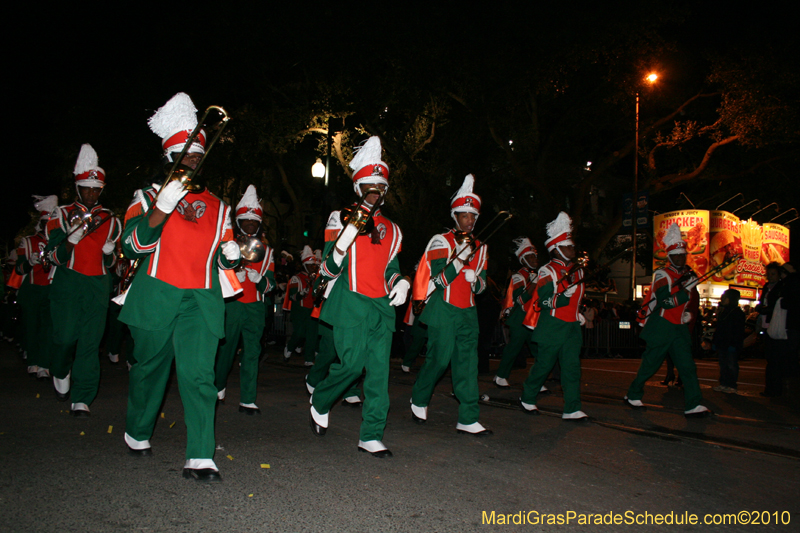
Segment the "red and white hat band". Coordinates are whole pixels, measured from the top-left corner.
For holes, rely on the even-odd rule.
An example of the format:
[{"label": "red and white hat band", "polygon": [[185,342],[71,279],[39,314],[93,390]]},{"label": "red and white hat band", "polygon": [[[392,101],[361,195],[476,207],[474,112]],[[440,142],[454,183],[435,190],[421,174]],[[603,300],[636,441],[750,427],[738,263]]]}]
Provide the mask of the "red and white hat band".
[{"label": "red and white hat band", "polygon": [[532,246],[527,246],[518,251],[516,255],[518,259],[521,259],[526,255],[531,253],[535,255],[538,255],[537,250],[531,245]]},{"label": "red and white hat band", "polygon": [[480,214],[481,201],[480,197],[474,194],[468,194],[468,195],[456,198],[451,204],[451,212],[469,212],[477,215]]},{"label": "red and white hat band", "polygon": [[[192,132],[189,130],[182,130],[163,140],[162,142],[162,146],[165,152],[169,153],[174,152],[180,152]],[[206,136],[204,130],[201,130],[187,153],[205,153],[205,148]]]},{"label": "red and white hat band", "polygon": [[358,170],[353,176],[354,183],[359,183],[363,182],[368,183],[383,183],[388,185],[388,181],[389,171],[388,166],[381,162],[382,163],[370,164]]},{"label": "red and white hat band", "polygon": [[236,218],[255,220],[261,221],[263,213],[262,209],[258,208],[246,207],[240,207],[236,212]]},{"label": "red and white hat band", "polygon": [[545,246],[547,247],[548,251],[552,251],[555,247],[560,245],[565,246],[574,245],[574,244],[571,238],[571,233],[563,233],[559,235],[545,241]]},{"label": "red and white hat band", "polygon": [[105,183],[105,174],[102,168],[98,168],[81,173],[75,176],[76,185],[84,187],[104,187]]},{"label": "red and white hat band", "polygon": [[667,247],[666,254],[677,254],[686,253],[686,244],[683,240]]}]

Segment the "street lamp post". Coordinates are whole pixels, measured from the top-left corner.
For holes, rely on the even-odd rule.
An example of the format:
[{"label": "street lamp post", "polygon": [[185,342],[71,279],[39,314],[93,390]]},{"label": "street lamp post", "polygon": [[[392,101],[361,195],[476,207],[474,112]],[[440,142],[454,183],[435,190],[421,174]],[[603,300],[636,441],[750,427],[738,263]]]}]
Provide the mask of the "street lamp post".
[{"label": "street lamp post", "polygon": [[[636,97],[635,130],[634,178],[633,198],[632,211],[632,250],[631,273],[631,300],[635,300],[636,290],[636,272],[637,250],[637,227],[638,189],[638,159],[639,137],[639,93],[637,90]],[[658,77],[656,73],[651,73],[645,78],[651,85],[654,84]]]}]

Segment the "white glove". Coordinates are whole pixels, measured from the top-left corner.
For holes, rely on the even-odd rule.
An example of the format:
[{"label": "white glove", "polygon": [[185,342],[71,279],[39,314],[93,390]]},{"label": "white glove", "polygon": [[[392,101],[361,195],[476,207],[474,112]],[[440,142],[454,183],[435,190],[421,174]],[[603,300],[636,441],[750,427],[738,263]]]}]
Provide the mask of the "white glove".
[{"label": "white glove", "polygon": [[71,233],[68,238],[68,242],[74,245],[78,244],[84,236],[87,230],[86,226],[81,222],[79,226],[74,231],[71,229]]},{"label": "white glove", "polygon": [[42,258],[41,255],[44,252],[35,252],[28,257],[28,261],[31,266],[34,266],[41,263]]},{"label": "white glove", "polygon": [[583,314],[579,313],[578,315],[579,321],[581,326],[584,326],[586,322],[586,320]]},{"label": "white glove", "polygon": [[239,247],[237,243],[232,241],[229,241],[222,245],[222,252],[225,257],[229,262],[233,262],[239,259],[241,256]]},{"label": "white glove", "polygon": [[244,282],[247,276],[247,273],[243,270],[241,270],[236,272],[236,275],[239,282]]},{"label": "white glove", "polygon": [[115,244],[114,242],[110,240],[106,240],[102,248],[102,251],[104,255],[108,255],[112,253],[115,249]]},{"label": "white glove", "polygon": [[577,285],[570,287],[569,288],[565,290],[563,294],[567,297],[571,297],[576,291],[577,289]]},{"label": "white glove", "polygon": [[156,204],[156,208],[167,214],[171,213],[188,192],[180,181],[174,180],[168,183],[159,193]]},{"label": "white glove", "polygon": [[456,258],[462,261],[466,261],[472,252],[472,247],[466,242],[456,246],[457,253]]},{"label": "white glove", "polygon": [[390,306],[399,306],[405,303],[410,286],[410,284],[407,279],[402,279],[396,283],[392,289],[389,295],[390,299]]},{"label": "white glove", "polygon": [[689,312],[685,312],[682,314],[681,323],[684,324],[688,324],[691,322],[692,318],[692,314]]},{"label": "white glove", "polygon": [[256,271],[252,269],[248,268],[245,269],[247,276],[247,277],[252,283],[256,284],[260,282],[262,278],[262,276]]},{"label": "white glove", "polygon": [[468,283],[473,283],[475,282],[477,277],[475,271],[472,269],[464,269],[463,271],[465,279]]},{"label": "white glove", "polygon": [[688,280],[684,285],[684,289],[688,291],[690,291],[695,287],[698,285],[699,280],[700,279],[694,276]]},{"label": "white glove", "polygon": [[358,228],[351,224],[347,224],[342,231],[334,251],[334,259],[337,265],[340,266],[345,254],[358,235]]}]

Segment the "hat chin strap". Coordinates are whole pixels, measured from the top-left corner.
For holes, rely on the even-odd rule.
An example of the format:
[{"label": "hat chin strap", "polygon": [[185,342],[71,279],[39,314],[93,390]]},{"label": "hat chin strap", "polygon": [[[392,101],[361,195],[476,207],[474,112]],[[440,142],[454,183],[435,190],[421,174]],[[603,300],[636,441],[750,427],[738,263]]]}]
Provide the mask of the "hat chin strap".
[{"label": "hat chin strap", "polygon": [[[76,192],[82,204],[86,204],[80,192],[80,187],[88,187],[86,186],[82,186],[77,183],[75,184],[76,190]],[[104,187],[100,187],[101,191],[100,194],[101,196],[104,189]],[[98,198],[99,200],[99,195]]]}]

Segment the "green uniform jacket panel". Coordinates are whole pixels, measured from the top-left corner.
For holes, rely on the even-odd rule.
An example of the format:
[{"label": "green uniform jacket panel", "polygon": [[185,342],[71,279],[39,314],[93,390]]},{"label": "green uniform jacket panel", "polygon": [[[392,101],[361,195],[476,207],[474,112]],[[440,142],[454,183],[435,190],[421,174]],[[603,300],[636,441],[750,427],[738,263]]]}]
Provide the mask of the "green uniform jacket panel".
[{"label": "green uniform jacket panel", "polygon": [[193,293],[206,325],[215,337],[224,338],[224,324],[225,308],[218,277],[212,276],[212,289],[180,289],[146,274],[146,265],[143,265],[132,283],[118,320],[124,323],[144,330],[155,331],[168,327],[177,313],[185,294],[189,291]]}]

